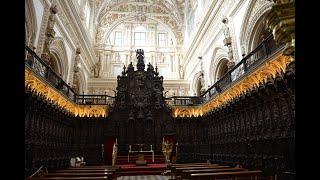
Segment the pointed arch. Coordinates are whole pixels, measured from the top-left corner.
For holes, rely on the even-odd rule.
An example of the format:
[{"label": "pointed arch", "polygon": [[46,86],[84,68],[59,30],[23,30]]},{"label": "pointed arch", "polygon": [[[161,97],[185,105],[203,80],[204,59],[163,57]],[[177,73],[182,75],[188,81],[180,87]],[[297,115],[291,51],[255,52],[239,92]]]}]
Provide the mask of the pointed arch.
[{"label": "pointed arch", "polygon": [[52,62],[56,67],[55,68],[57,74],[61,74],[61,76],[65,81],[67,78],[69,66],[68,68],[68,59],[67,54],[66,47],[62,38],[61,37],[57,37],[55,38],[54,38],[50,46],[50,52],[53,58],[51,58]]},{"label": "pointed arch", "polygon": [[245,46],[245,52],[250,52],[253,45],[252,38],[251,38],[256,32],[254,31],[258,30],[257,25],[259,21],[263,21],[264,18],[263,18],[266,14],[272,7],[274,3],[269,1],[252,0],[249,4],[242,22],[240,34],[240,43]]},{"label": "pointed arch", "polygon": [[191,88],[193,92],[193,94],[196,94],[194,95],[199,96],[201,93],[200,77],[202,73],[200,70],[199,72],[195,74],[193,79],[191,83],[192,84],[192,88]]},{"label": "pointed arch", "polygon": [[211,60],[209,72],[209,79],[211,82],[211,84],[213,84],[218,80],[216,79],[217,73],[216,75],[218,65],[221,60],[224,59],[228,59],[228,53],[226,49],[225,51],[225,47],[217,47],[213,50],[213,54]]}]

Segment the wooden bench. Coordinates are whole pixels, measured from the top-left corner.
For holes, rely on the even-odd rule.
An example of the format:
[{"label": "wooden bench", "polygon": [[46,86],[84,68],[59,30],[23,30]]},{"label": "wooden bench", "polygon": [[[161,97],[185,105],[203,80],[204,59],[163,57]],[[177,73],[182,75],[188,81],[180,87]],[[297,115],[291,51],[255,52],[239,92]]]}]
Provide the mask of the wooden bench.
[{"label": "wooden bench", "polygon": [[196,165],[190,164],[191,165],[179,166],[175,166],[171,167],[171,176],[174,176],[176,178],[180,178],[177,176],[180,176],[182,171],[185,170],[203,169],[222,168],[229,168],[229,166],[221,166],[217,164],[211,164],[205,163],[207,164],[199,165],[200,164]]},{"label": "wooden bench", "polygon": [[110,169],[114,170],[118,170],[120,168],[118,167],[114,167],[102,168],[94,167],[96,168],[90,167],[91,168],[84,167],[81,167],[77,168],[69,168],[65,170],[108,170],[106,169],[110,170]]},{"label": "wooden bench", "polygon": [[106,180],[109,178],[106,176],[102,177],[34,177],[30,179],[35,180],[52,180],[56,179],[61,180]]},{"label": "wooden bench", "polygon": [[44,176],[49,177],[99,177],[103,176],[112,177],[114,173],[108,172],[104,172],[102,173],[49,173]]},{"label": "wooden bench", "polygon": [[111,172],[115,172],[118,170],[114,169],[94,169],[90,170],[86,169],[80,169],[76,170],[70,169],[67,169],[63,170],[58,170],[52,171],[50,172],[57,173],[98,173]]},{"label": "wooden bench", "polygon": [[185,165],[206,165],[211,163],[175,163],[170,165],[174,166]]},{"label": "wooden bench", "polygon": [[230,168],[230,166],[203,166],[201,167],[182,167],[181,169],[181,167],[173,169],[173,171],[172,171],[175,177],[178,178],[182,175],[182,171],[187,170],[198,170],[203,169],[201,170],[206,169],[221,169]]},{"label": "wooden bench", "polygon": [[179,165],[172,165],[169,167],[197,167],[208,166],[208,165],[212,166],[216,165],[216,166],[220,164],[181,164]]},{"label": "wooden bench", "polygon": [[253,180],[253,179],[257,180],[258,177],[261,176],[262,171],[258,170],[254,171],[247,171],[231,172],[227,172],[209,173],[199,173],[191,174],[191,179],[196,180],[215,180],[218,178],[229,178],[234,180],[238,180],[241,178],[249,178],[247,179]]},{"label": "wooden bench", "polygon": [[205,169],[189,170],[183,170],[181,173],[182,180],[183,179],[191,179],[191,174],[204,173],[209,173],[226,172],[230,172],[241,171],[245,171],[248,169],[242,168],[222,168],[220,169]]},{"label": "wooden bench", "polygon": [[194,166],[182,167],[178,167],[173,169],[180,170],[186,170],[201,169],[206,169],[217,168],[215,169],[222,168],[230,168],[230,166],[218,166],[214,165],[216,166],[200,166],[192,167]]}]

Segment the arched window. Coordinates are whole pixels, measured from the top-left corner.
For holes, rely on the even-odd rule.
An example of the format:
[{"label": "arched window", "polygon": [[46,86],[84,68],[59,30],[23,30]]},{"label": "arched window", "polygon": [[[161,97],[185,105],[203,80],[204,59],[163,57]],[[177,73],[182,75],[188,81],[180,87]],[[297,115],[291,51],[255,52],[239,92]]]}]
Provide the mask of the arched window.
[{"label": "arched window", "polygon": [[139,26],[135,29],[134,36],[134,45],[137,46],[145,46],[146,44],[146,30],[143,26]]}]

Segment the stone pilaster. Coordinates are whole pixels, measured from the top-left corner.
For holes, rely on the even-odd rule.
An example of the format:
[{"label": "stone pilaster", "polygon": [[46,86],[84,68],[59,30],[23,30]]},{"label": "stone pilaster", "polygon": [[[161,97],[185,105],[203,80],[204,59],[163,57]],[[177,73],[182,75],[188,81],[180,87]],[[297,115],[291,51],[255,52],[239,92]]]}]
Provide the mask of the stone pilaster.
[{"label": "stone pilaster", "polygon": [[55,36],[54,26],[56,19],[55,15],[57,12],[57,7],[56,5],[52,5],[50,8],[50,14],[46,29],[44,45],[42,55],[41,53],[41,57],[49,66],[50,64],[50,47],[51,43]]}]

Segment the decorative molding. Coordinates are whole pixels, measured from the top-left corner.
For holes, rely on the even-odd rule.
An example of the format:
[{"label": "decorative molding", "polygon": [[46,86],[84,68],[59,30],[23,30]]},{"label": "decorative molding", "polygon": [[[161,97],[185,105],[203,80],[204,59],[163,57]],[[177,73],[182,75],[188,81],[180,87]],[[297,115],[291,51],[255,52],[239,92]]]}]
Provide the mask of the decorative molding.
[{"label": "decorative molding", "polygon": [[26,68],[25,69],[25,86],[30,88],[34,90],[38,93],[45,97],[50,101],[52,101],[56,103],[61,107],[70,112],[76,116],[85,117],[85,116],[90,117],[98,117],[102,116],[104,117],[108,116],[108,112],[109,106],[105,105],[80,105],[76,104],[68,99],[66,96],[56,90],[50,85],[47,83],[43,82],[35,73],[30,70]]},{"label": "decorative molding", "polygon": [[36,36],[37,30],[37,26],[36,15],[33,1],[32,0],[28,0],[26,1],[25,2],[25,9],[26,7],[25,14],[25,21],[26,27],[25,31],[27,32],[26,37],[25,37],[27,41],[26,42],[27,45],[33,45],[34,47],[35,43]]},{"label": "decorative molding", "polygon": [[66,80],[67,78],[69,66],[68,63],[68,58],[65,45],[62,37],[55,37],[52,41],[50,47],[50,52],[51,54],[55,53],[58,57],[60,59],[56,59],[60,62],[57,62],[61,71],[60,70],[63,79]]},{"label": "decorative molding", "polygon": [[197,48],[201,41],[201,40],[205,39],[203,37],[211,26],[212,22],[216,19],[218,13],[223,3],[223,1],[219,1],[219,2],[219,4],[217,4],[218,1],[214,1],[210,6],[209,9],[203,19],[198,29],[199,29],[193,38],[191,42],[189,39],[189,47],[185,48],[187,49],[182,63],[184,68],[185,68],[191,59],[191,57],[197,49]]},{"label": "decorative molding", "polygon": [[50,11],[50,5],[48,4],[47,3],[44,7],[43,15],[42,17],[40,29],[39,34],[38,41],[37,45],[36,52],[38,55],[42,54],[43,48],[45,42],[46,34],[45,36],[47,25],[47,23],[49,19]]},{"label": "decorative molding", "polygon": [[266,82],[268,77],[275,77],[277,73],[281,74],[285,73],[285,70],[288,64],[294,60],[288,56],[285,56],[280,53],[277,56],[261,65],[261,66],[251,73],[235,83],[229,88],[225,91],[213,98],[208,102],[202,105],[194,107],[172,107],[172,113],[173,117],[190,117],[192,116],[197,117],[207,113],[229,102],[254,88],[259,86],[259,84]]},{"label": "decorative molding", "polygon": [[259,0],[255,0],[251,1],[246,12],[242,22],[241,31],[239,31],[244,33],[240,33],[240,44],[246,44],[247,46],[245,50],[245,52],[249,52],[250,44],[249,40],[252,35],[253,29],[259,19],[269,10],[270,10],[273,5],[273,3],[269,1]]}]

